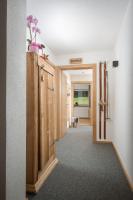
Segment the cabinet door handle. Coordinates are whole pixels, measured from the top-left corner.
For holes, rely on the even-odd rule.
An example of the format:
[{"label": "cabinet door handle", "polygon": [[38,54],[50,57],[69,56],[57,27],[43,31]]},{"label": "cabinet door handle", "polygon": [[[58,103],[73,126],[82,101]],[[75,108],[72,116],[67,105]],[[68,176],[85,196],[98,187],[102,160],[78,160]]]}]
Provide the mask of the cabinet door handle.
[{"label": "cabinet door handle", "polygon": [[43,82],[45,79],[44,75],[41,75],[41,81]]}]

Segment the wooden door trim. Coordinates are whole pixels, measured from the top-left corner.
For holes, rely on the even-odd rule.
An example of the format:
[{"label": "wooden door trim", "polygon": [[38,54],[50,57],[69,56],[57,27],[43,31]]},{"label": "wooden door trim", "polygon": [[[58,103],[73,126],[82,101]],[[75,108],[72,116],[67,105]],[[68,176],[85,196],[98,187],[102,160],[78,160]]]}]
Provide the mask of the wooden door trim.
[{"label": "wooden door trim", "polygon": [[97,140],[96,134],[97,132],[97,114],[96,110],[97,102],[97,92],[96,94],[97,88],[97,81],[96,83],[97,79],[97,64],[83,64],[79,65],[66,65],[58,66],[58,67],[61,71],[70,70],[76,70],[91,69],[93,70],[93,79],[92,81],[93,85],[92,83],[93,87],[92,89],[93,93],[93,104],[92,111],[93,109],[92,117],[93,121],[92,119],[93,133],[93,142],[95,143]]},{"label": "wooden door trim", "polygon": [[75,84],[92,84],[94,82],[92,81],[73,81],[70,83]]},{"label": "wooden door trim", "polygon": [[87,69],[92,69],[96,68],[96,64],[82,64],[78,65],[65,65],[59,66],[61,70],[64,70],[62,71],[67,70],[74,70]]}]

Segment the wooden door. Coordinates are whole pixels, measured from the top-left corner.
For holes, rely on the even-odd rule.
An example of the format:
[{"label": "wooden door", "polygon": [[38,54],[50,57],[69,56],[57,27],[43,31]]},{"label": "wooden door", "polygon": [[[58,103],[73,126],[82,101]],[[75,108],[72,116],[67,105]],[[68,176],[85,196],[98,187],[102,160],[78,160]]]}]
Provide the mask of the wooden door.
[{"label": "wooden door", "polygon": [[45,166],[49,159],[49,136],[47,131],[48,129],[48,105],[47,107],[48,101],[48,96],[47,98],[48,92],[47,90],[48,86],[48,73],[42,69],[40,71],[40,88],[39,92],[40,91],[39,97],[40,95],[39,101],[40,99],[40,123],[39,146],[38,144],[39,150],[39,162],[40,170],[43,170]]},{"label": "wooden door", "polygon": [[47,89],[48,95],[48,127],[49,143],[49,159],[54,153],[54,86],[53,81],[54,81],[53,77],[54,76],[48,73],[48,91]]}]

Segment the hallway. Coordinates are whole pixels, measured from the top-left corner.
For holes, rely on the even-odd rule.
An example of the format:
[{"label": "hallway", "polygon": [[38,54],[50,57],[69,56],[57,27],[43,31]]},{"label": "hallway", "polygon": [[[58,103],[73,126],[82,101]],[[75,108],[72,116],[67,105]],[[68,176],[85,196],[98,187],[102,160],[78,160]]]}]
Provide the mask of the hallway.
[{"label": "hallway", "polygon": [[111,144],[92,144],[91,128],[86,126],[82,126],[74,129],[69,129],[69,131],[64,138],[57,143],[57,158],[59,159],[59,163],[53,172],[49,177],[40,190],[37,195],[30,196],[29,199],[32,200],[108,200],[133,200],[133,194],[130,190],[126,179]]}]

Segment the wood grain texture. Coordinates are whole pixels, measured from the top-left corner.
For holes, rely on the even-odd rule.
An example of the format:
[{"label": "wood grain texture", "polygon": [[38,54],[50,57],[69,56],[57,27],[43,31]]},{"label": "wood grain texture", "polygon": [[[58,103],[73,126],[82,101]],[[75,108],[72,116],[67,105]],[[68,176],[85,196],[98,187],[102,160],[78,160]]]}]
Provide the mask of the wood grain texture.
[{"label": "wood grain texture", "polygon": [[54,169],[58,162],[58,159],[55,158],[55,160],[54,158],[50,164],[48,163],[49,164],[46,169],[45,169],[41,175],[42,176],[39,176],[38,180],[35,185],[29,184],[27,185],[27,189],[29,192],[36,193],[38,192],[42,185],[51,173],[53,169]]},{"label": "wood grain texture", "polygon": [[[102,63],[100,63],[99,68],[99,103],[102,99]],[[102,121],[101,120],[102,116],[102,112],[101,114],[102,110],[100,103],[99,106],[99,139],[101,139],[101,125]]]},{"label": "wood grain texture", "polygon": [[57,71],[55,67],[55,72],[53,78],[53,83],[54,89],[53,93],[54,91],[53,97],[54,95],[53,99],[54,97],[54,103],[53,101],[54,105],[54,141],[58,140],[57,139],[57,133],[58,135],[57,130],[57,126],[58,120],[57,122],[58,118],[57,115],[58,109],[57,111],[58,103],[58,92],[57,94],[58,89],[57,86],[58,88],[57,75]]},{"label": "wood grain texture", "polygon": [[61,137],[65,137],[64,136],[67,130],[67,79],[66,75],[62,72],[61,81],[61,123],[62,127],[61,128]]},{"label": "wood grain texture", "polygon": [[49,142],[49,159],[54,153],[54,91],[53,80],[53,76],[50,74],[48,74],[48,126]]},{"label": "wood grain texture", "polygon": [[37,181],[38,175],[38,72],[37,59],[37,55],[32,53],[28,53],[27,56],[27,181],[25,181],[29,184],[35,183]]},{"label": "wood grain texture", "polygon": [[106,103],[106,99],[107,101],[106,96],[107,95],[106,92],[107,87],[106,80],[106,61],[104,64],[104,104],[105,102],[104,109],[104,139],[106,139],[106,105],[107,107]]},{"label": "wood grain texture", "polygon": [[49,73],[53,75],[54,75],[55,71],[55,68],[54,70],[53,66],[50,65],[49,62],[47,62],[39,56],[38,55],[38,59],[37,63],[38,61],[38,65],[41,69],[42,68]]},{"label": "wood grain texture", "polygon": [[93,98],[92,105],[92,119],[93,133],[93,142],[97,141],[96,140],[97,128],[96,129],[97,119],[97,113],[96,115],[97,111],[96,109],[97,101],[97,85],[96,76],[97,78],[96,64],[93,68],[93,78],[92,93],[93,97],[91,98]]},{"label": "wood grain texture", "polygon": [[53,169],[55,165],[55,145],[54,138],[55,132],[54,134],[55,124],[55,104],[54,102],[55,98],[54,87],[55,81],[54,83],[55,70],[51,65],[34,53],[27,53],[27,191],[37,191],[36,187],[39,188],[48,175],[48,171]]},{"label": "wood grain texture", "polygon": [[47,100],[48,102],[47,93],[48,83],[47,78],[48,80],[47,74],[48,73],[43,70],[40,70],[40,87],[40,135],[40,146],[39,150],[40,156],[40,170],[43,170],[44,166],[45,166],[49,159],[49,140],[47,132],[48,127],[47,123],[48,113]]},{"label": "wood grain texture", "polygon": [[58,66],[56,69],[56,75],[57,75],[56,79],[57,87],[56,85],[57,91],[56,89],[57,101],[57,138],[55,139],[59,140],[61,137],[61,74],[62,72],[60,68]]},{"label": "wood grain texture", "polygon": [[74,65],[66,65],[60,66],[60,69],[65,70],[73,70],[86,69],[92,69],[96,67],[96,64],[83,64],[77,65],[78,64]]}]

